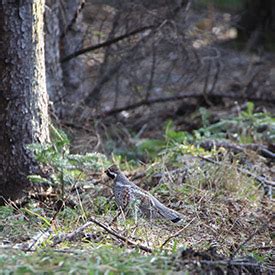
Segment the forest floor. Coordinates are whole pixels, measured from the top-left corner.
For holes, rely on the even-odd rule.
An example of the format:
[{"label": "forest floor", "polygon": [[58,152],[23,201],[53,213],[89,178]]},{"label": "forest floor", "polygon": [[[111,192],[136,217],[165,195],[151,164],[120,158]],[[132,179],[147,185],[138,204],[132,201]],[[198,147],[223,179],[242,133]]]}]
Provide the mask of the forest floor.
[{"label": "forest floor", "polygon": [[[240,106],[231,99],[218,97],[218,102],[210,102],[211,108],[199,108],[201,102],[192,99],[169,103],[141,106],[130,111],[119,112],[113,116],[71,125],[61,122],[56,124],[66,132],[51,127],[52,144],[44,146],[35,144],[30,147],[45,171],[46,176],[30,175],[35,188],[23,201],[16,203],[7,202],[0,210],[0,274],[172,274],[178,272],[189,274],[271,274],[275,272],[274,254],[274,161],[275,118],[268,111],[274,109],[274,103],[264,100],[265,107],[249,102]],[[182,214],[185,219],[179,224],[156,220],[150,221],[137,217],[125,217],[121,215],[115,220],[119,212],[113,198],[112,184],[103,171],[113,163],[117,164],[130,180],[155,196],[166,205]],[[273,93],[274,77],[270,70],[273,60],[266,56],[268,66],[257,60],[250,61],[250,56],[228,51],[224,61],[224,72],[219,74],[218,89],[226,94],[237,88],[236,94],[251,94],[251,88],[261,92],[267,85]],[[203,90],[208,81],[204,80],[196,81],[194,90]],[[110,85],[106,98],[113,99],[110,95],[116,85]],[[127,67],[122,73],[128,81],[127,73],[133,72]],[[200,36],[208,34],[203,27],[198,29]],[[133,97],[127,87],[122,87],[128,97]],[[197,28],[209,22],[200,20]],[[208,40],[202,36],[194,42]],[[156,74],[162,81],[164,75]],[[268,75],[262,81],[261,75]],[[175,94],[182,90],[181,85]]]},{"label": "forest floor", "polygon": [[[52,128],[53,144],[47,146],[33,145],[32,149],[40,162],[47,166],[49,176],[44,178],[34,174],[30,177],[37,188],[20,205],[7,202],[6,206],[0,208],[0,269],[3,274],[71,273],[110,274],[144,274],[183,271],[222,274],[226,272],[260,274],[274,271],[272,257],[274,230],[272,223],[272,206],[274,198],[272,183],[274,155],[264,144],[274,134],[274,119],[267,113],[254,113],[253,104],[249,104],[246,110],[236,116],[213,124],[207,125],[191,134],[184,131],[176,131],[171,122],[167,124],[162,139],[135,139],[135,146],[131,145],[125,154],[114,154],[108,158],[103,154],[96,153],[78,154],[71,153],[69,140],[63,132]],[[112,163],[116,163],[134,183],[147,190],[168,206],[183,214],[184,220],[179,224],[155,220],[150,222],[139,217],[125,218],[122,214],[115,220],[118,211],[112,195],[112,183],[103,172]],[[216,144],[209,144],[208,138],[220,136]],[[262,144],[263,148],[250,146],[256,142]],[[143,156],[143,163],[139,161],[133,156]],[[257,129],[264,124],[266,129]],[[234,137],[240,140],[231,141]]]}]

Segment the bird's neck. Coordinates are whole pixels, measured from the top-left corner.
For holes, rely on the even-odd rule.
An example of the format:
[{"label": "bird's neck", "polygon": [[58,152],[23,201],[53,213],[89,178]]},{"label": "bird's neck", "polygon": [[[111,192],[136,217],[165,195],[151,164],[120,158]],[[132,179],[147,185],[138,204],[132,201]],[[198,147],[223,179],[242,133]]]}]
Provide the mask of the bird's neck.
[{"label": "bird's neck", "polygon": [[117,178],[116,176],[115,182],[121,182],[119,183],[127,185],[129,182],[129,181],[126,176],[122,173],[118,173]]}]

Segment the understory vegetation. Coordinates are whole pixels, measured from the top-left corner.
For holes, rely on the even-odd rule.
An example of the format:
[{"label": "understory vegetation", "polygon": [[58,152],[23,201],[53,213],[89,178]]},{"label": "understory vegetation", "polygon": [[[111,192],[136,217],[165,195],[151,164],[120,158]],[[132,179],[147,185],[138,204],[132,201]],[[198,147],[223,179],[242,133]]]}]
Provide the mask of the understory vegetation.
[{"label": "understory vegetation", "polygon": [[[246,109],[236,116],[211,123],[207,109],[200,109],[202,127],[192,132],[177,130],[172,121],[167,121],[162,139],[143,139],[133,134],[130,147],[123,149],[113,148],[113,152],[107,155],[100,153],[72,154],[69,137],[63,131],[52,126],[51,131],[52,143],[47,145],[31,144],[29,147],[43,168],[44,175],[29,175],[35,188],[26,199],[18,204],[7,202],[5,206],[0,208],[0,240],[2,244],[0,251],[0,269],[3,274],[71,273],[82,274],[145,274],[154,273],[165,274],[169,271],[196,271],[206,270],[219,272],[228,271],[257,273],[272,270],[272,239],[274,235],[271,224],[273,195],[271,181],[274,157],[266,144],[273,142],[275,137],[275,121],[269,113],[255,112],[253,103],[249,103]],[[112,196],[112,183],[104,174],[104,170],[113,163],[117,164],[132,181],[158,198],[161,202],[183,214],[184,222],[177,224],[156,220],[150,221],[139,218],[125,218],[123,214],[114,219],[119,212]]]}]

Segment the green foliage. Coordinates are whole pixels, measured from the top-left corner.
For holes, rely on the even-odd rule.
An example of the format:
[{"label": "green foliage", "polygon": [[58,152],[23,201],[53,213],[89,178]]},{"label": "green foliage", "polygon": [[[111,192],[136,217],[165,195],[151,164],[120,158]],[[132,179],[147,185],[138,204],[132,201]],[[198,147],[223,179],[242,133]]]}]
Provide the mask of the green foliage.
[{"label": "green foliage", "polygon": [[29,238],[34,234],[41,229],[44,223],[42,219],[38,218],[39,214],[38,210],[34,210],[38,215],[30,214],[26,213],[24,209],[17,209],[7,205],[8,206],[0,206],[0,244],[4,240],[8,240],[14,242],[20,242]]},{"label": "green foliage", "polygon": [[208,127],[210,123],[209,120],[210,116],[210,112],[206,109],[207,108],[201,107],[199,110],[201,116],[202,122],[203,127]]},{"label": "green foliage", "polygon": [[167,184],[163,183],[159,184],[154,188],[151,191],[151,193],[160,195],[164,195],[169,196],[170,192],[170,190]]},{"label": "green foliage", "polygon": [[93,201],[95,212],[98,215],[100,215],[108,213],[116,208],[114,200],[110,201],[105,197],[103,196],[97,196],[97,197],[93,199]]},{"label": "green foliage", "polygon": [[75,154],[71,154],[69,150],[70,143],[68,138],[66,134],[61,130],[59,130],[52,126],[51,129],[51,137],[52,143],[48,144],[30,144],[28,147],[34,154],[37,161],[44,165],[49,166],[54,170],[49,180],[38,175],[29,175],[29,179],[34,183],[49,183],[55,187],[59,187],[63,190],[62,193],[64,192],[64,185],[68,184],[71,185],[78,181],[86,179],[86,172],[89,170],[98,170],[106,168],[110,164],[107,159],[105,155],[98,153],[87,153],[83,155]]},{"label": "green foliage", "polygon": [[258,142],[262,143],[267,142],[275,142],[275,119],[268,113],[261,112],[257,113],[254,112],[254,103],[249,102],[246,109],[236,117],[225,119],[223,119],[216,123],[210,124],[209,120],[210,114],[205,108],[200,108],[200,115],[201,113],[203,127],[197,130],[194,130],[192,134],[185,131],[178,131],[173,128],[175,128],[172,121],[167,121],[163,139],[145,139],[139,140],[136,144],[139,152],[145,154],[149,158],[153,159],[162,154],[172,153],[183,154],[189,153],[195,155],[205,152],[200,148],[191,145],[196,142],[208,139],[217,140],[228,139],[238,143],[254,143]]},{"label": "green foliage", "polygon": [[6,206],[1,206],[0,209],[0,220],[4,220],[10,216],[12,215],[13,211],[14,210],[10,207]]},{"label": "green foliage", "polygon": [[[141,179],[141,186],[147,183],[146,189],[161,199],[164,203],[186,215],[186,224],[194,217],[198,222],[190,223],[182,235],[171,239],[165,248],[160,249],[161,245],[171,235],[175,234],[179,230],[169,223],[169,229],[157,222],[150,224],[142,220],[125,219],[122,214],[111,227],[135,242],[146,241],[154,250],[152,255],[144,255],[130,246],[120,247],[120,242],[95,225],[86,230],[96,239],[63,242],[54,248],[50,247],[53,236],[44,241],[41,246],[35,247],[36,251],[30,255],[10,250],[0,251],[0,269],[5,273],[26,273],[30,274],[45,273],[122,274],[147,274],[153,273],[166,274],[173,271],[170,253],[175,253],[182,246],[192,246],[199,248],[211,246],[208,240],[214,238],[209,230],[207,239],[192,243],[199,235],[200,226],[205,224],[211,227],[214,223],[215,232],[222,232],[230,227],[231,211],[236,212],[236,219],[239,219],[239,212],[234,208],[243,207],[259,209],[261,193],[257,188],[252,177],[248,177],[237,170],[238,163],[232,163],[230,159],[219,159],[220,165],[215,165],[191,156],[213,155],[218,152],[208,152],[194,144],[198,141],[208,138],[237,138],[233,135],[242,135],[242,139],[255,139],[257,132],[248,131],[244,133],[244,128],[248,125],[261,125],[264,118],[270,130],[274,121],[268,114],[254,113],[254,105],[249,103],[247,109],[237,117],[221,121],[211,125],[209,112],[205,109],[200,110],[203,127],[191,134],[185,131],[178,131],[171,121],[167,122],[162,139],[140,139],[136,136],[136,147],[132,156],[147,155],[151,160],[151,165],[146,167],[146,177]],[[91,170],[101,170],[110,164],[104,155],[93,153],[83,155],[71,154],[69,149],[70,145],[69,140],[65,133],[54,128],[52,128],[52,144],[43,145],[35,144],[29,146],[42,164],[52,167],[54,175],[46,179],[37,175],[31,175],[29,179],[38,184],[45,183],[60,187],[64,192],[64,187],[87,179],[87,173]],[[106,187],[98,183],[89,191],[83,188],[84,192],[75,194],[78,204],[72,209],[67,205],[58,212],[55,219],[54,233],[72,232],[88,220],[90,215],[107,224],[114,219],[116,207],[114,201],[105,193]],[[56,212],[54,209],[43,209],[40,204],[34,203],[20,210],[20,215],[10,207],[0,208],[0,217],[4,222],[0,230],[3,235],[16,240],[22,236],[22,229],[28,232],[27,238],[32,238],[36,233],[49,227]],[[113,154],[112,161],[120,166],[122,170],[130,171],[137,167],[138,160],[128,161],[122,151],[121,154]],[[242,241],[246,236],[243,232],[230,237],[227,243],[218,239],[219,248],[226,250],[234,242]],[[54,249],[63,251],[69,248],[71,253],[56,253]],[[247,225],[248,215],[242,220]],[[259,252],[259,259],[263,255]]]},{"label": "green foliage", "polygon": [[192,140],[192,135],[185,131],[176,131],[175,132],[173,123],[170,119],[166,124],[165,135],[164,137],[167,143],[186,143]]},{"label": "green foliage", "polygon": [[250,252],[250,256],[257,260],[258,262],[263,263],[268,261],[272,261],[272,257],[273,257],[272,253],[260,254],[259,252],[255,251],[251,253]]},{"label": "green foliage", "polygon": [[157,156],[161,150],[165,148],[166,144],[164,140],[154,139],[142,139],[144,140],[140,140],[137,144],[137,147],[140,152],[145,154],[153,158],[157,157]]},{"label": "green foliage", "polygon": [[174,130],[174,126],[172,121],[170,119],[166,124],[165,130],[164,137],[163,139],[143,139],[138,141],[136,145],[138,149],[139,152],[144,153],[149,157],[153,159],[162,154],[163,153],[167,153],[167,151],[171,151],[170,152],[180,144],[186,144],[190,141],[192,140],[192,135],[189,133],[185,131],[178,131]]},{"label": "green foliage", "polygon": [[229,139],[239,143],[269,142],[274,142],[275,138],[275,119],[268,113],[259,112],[257,113],[254,112],[254,105],[251,101],[247,105],[247,109],[243,111],[236,117],[225,119],[211,125],[202,127],[194,132],[194,136],[196,140],[205,139]]}]

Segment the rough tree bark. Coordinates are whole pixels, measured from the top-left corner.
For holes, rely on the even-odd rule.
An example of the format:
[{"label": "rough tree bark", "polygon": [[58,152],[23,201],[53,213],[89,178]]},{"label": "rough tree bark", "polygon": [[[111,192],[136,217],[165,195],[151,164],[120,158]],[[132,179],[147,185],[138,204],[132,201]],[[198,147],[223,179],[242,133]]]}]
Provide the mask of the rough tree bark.
[{"label": "rough tree bark", "polygon": [[29,144],[36,142],[43,143],[49,141],[48,118],[48,100],[46,90],[45,70],[44,47],[43,15],[45,5],[44,0],[34,0],[18,1],[2,1],[0,5],[0,35],[1,39],[0,48],[0,71],[1,75],[0,108],[0,205],[7,199],[15,199],[21,196],[24,190],[30,187],[30,183],[27,178],[29,174],[37,172],[39,169],[32,155],[26,147]]}]

